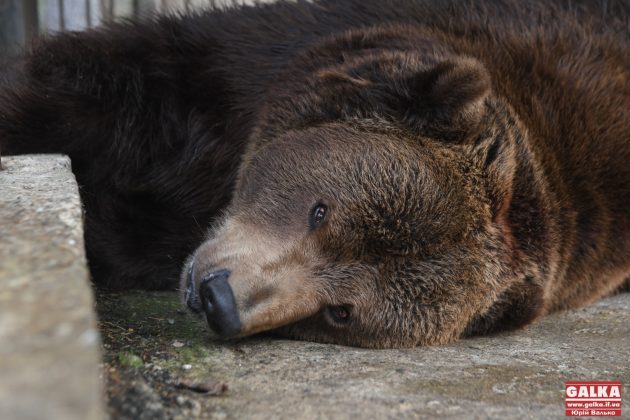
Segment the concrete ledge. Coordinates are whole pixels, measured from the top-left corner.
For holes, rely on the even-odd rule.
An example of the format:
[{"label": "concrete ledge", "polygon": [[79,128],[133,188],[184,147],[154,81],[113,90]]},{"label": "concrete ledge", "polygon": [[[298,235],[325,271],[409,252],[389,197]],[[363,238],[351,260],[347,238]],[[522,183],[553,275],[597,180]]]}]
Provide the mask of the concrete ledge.
[{"label": "concrete ledge", "polygon": [[82,212],[77,186],[67,157],[54,155],[3,157],[0,181],[0,419],[87,419],[102,418],[102,395],[99,377],[100,341],[93,309],[94,305],[83,245]]}]

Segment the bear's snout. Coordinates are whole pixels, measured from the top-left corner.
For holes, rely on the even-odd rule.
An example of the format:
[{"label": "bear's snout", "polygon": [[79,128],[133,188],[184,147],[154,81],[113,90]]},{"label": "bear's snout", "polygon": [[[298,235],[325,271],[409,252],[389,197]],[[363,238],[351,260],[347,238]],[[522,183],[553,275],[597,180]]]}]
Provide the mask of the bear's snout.
[{"label": "bear's snout", "polygon": [[312,316],[328,304],[327,295],[320,291],[318,279],[312,274],[316,256],[312,253],[310,260],[303,253],[304,241],[269,236],[260,227],[242,223],[236,216],[226,219],[214,229],[211,236],[192,254],[184,268],[181,279],[182,302],[197,314],[205,314],[210,328],[218,334],[226,338],[248,335],[281,327]]}]

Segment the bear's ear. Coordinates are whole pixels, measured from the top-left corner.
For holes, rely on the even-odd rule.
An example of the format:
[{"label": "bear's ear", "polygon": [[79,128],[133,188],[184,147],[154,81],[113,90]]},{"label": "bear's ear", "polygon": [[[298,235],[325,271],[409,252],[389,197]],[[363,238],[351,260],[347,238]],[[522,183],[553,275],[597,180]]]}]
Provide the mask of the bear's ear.
[{"label": "bear's ear", "polygon": [[404,85],[407,91],[403,93],[401,107],[404,123],[420,133],[445,140],[451,141],[462,140],[470,137],[477,133],[485,111],[485,102],[490,92],[491,85],[487,71],[483,65],[475,59],[458,57],[452,60],[444,61],[425,71],[420,71],[409,78]]},{"label": "bear's ear", "polygon": [[484,103],[490,92],[491,84],[487,70],[480,62],[473,58],[457,56],[428,64],[407,53],[384,57],[371,57],[371,61],[355,63],[338,68],[320,71],[319,76],[334,86],[328,85],[324,91],[337,93],[335,98],[324,98],[324,101],[344,102],[342,109],[345,116],[364,117],[376,114],[383,117],[392,118],[421,134],[449,141],[463,140],[475,134],[484,114]]},{"label": "bear's ear", "polygon": [[[529,200],[528,194],[520,193],[518,203],[513,203],[516,175],[523,177],[534,176],[535,171],[531,165],[533,159],[523,141],[527,134],[526,130],[510,106],[506,102],[493,98],[488,100],[487,109],[483,127],[473,140],[463,145],[473,165],[483,174],[492,213],[492,219],[502,234],[503,239],[510,256],[512,270],[516,273],[529,274],[536,271],[536,266],[524,266],[526,259],[520,249],[514,223],[510,216],[513,207]],[[538,205],[527,203],[528,213]],[[542,184],[532,178],[532,186]],[[535,197],[536,193],[532,193],[531,197]]]}]

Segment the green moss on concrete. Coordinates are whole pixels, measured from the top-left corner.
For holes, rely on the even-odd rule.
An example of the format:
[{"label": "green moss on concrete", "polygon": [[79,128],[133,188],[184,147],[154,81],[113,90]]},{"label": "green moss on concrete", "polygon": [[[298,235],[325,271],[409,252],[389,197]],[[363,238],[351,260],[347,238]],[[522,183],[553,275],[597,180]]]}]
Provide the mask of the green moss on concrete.
[{"label": "green moss on concrete", "polygon": [[106,342],[115,348],[122,349],[139,344],[152,348],[174,342],[181,342],[187,344],[205,343],[207,339],[207,334],[203,334],[205,327],[204,321],[187,313],[183,308],[176,292],[163,292],[131,291],[121,292],[101,290],[97,292],[97,309],[103,334]]},{"label": "green moss on concrete", "polygon": [[[212,377],[224,352],[212,342],[203,319],[190,314],[183,308],[176,292],[119,291],[98,290],[96,295],[98,316],[104,347],[104,370],[107,374],[107,391],[110,415],[114,418],[138,411],[152,410],[158,405],[164,418],[196,418],[200,409],[199,403],[192,398],[191,391],[181,390],[177,384],[183,381],[199,381],[206,383]],[[208,400],[206,406],[213,406]],[[205,397],[198,396],[203,401]],[[163,401],[169,402],[166,406]]]},{"label": "green moss on concrete", "polygon": [[144,363],[141,357],[133,353],[129,352],[118,352],[118,361],[121,366],[125,367],[134,368],[138,368],[143,367]]},{"label": "green moss on concrete", "polygon": [[210,344],[210,335],[207,331],[204,321],[184,310],[176,292],[160,292],[130,291],[122,292],[101,290],[97,294],[97,307],[105,348],[104,360],[117,368],[138,368],[144,365],[191,378],[202,377],[213,366],[217,365],[216,359],[222,355]]}]

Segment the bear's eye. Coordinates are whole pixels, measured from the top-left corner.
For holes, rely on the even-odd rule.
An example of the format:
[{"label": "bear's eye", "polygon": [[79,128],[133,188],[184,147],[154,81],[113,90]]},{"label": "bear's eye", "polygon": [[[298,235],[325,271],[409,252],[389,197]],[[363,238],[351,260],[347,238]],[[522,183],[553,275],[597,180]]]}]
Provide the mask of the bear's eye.
[{"label": "bear's eye", "polygon": [[336,323],[341,324],[347,323],[350,319],[351,311],[351,305],[336,305],[334,306],[328,306],[327,309],[328,314],[332,320]]},{"label": "bear's eye", "polygon": [[311,229],[314,229],[324,221],[326,217],[328,209],[326,205],[322,203],[317,203],[313,208],[310,215],[309,224]]}]

